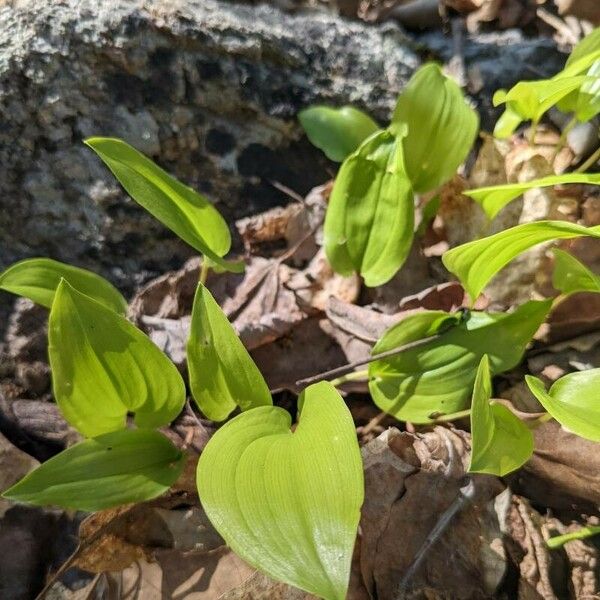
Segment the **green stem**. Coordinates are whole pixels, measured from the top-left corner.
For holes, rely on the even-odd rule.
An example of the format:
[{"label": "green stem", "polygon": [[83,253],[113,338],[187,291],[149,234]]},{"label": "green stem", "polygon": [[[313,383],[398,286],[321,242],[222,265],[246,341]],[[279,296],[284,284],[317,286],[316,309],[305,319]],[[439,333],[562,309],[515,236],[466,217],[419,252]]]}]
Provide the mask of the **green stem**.
[{"label": "green stem", "polygon": [[329,381],[334,387],[338,387],[347,382],[365,379],[368,379],[368,369],[363,369],[365,370],[355,371],[334,379]]},{"label": "green stem", "polygon": [[589,527],[584,527],[576,531],[562,535],[552,537],[546,541],[549,548],[554,549],[560,548],[566,543],[570,541],[584,539],[600,533],[600,526],[587,526]]},{"label": "green stem", "polygon": [[439,423],[448,422],[460,419],[469,416],[471,412],[470,408],[459,412],[451,413],[446,415],[442,415],[431,420],[435,424]]},{"label": "green stem", "polygon": [[565,145],[567,140],[567,137],[569,133],[578,122],[577,118],[574,115],[564,128],[561,134],[554,152],[552,156],[551,163],[553,163],[556,158]]},{"label": "green stem", "polygon": [[549,421],[554,417],[549,413],[544,413],[539,417],[530,421],[524,421],[528,428],[534,429],[543,424]]},{"label": "green stem", "polygon": [[599,160],[600,160],[600,146],[584,163],[575,170],[576,173],[581,173],[585,172]]},{"label": "green stem", "polygon": [[202,259],[200,275],[199,280],[202,285],[205,285],[210,267],[206,258],[207,257],[203,257]]},{"label": "green stem", "polygon": [[535,120],[537,121],[532,121],[529,134],[528,139],[530,145],[535,145],[535,136],[536,134],[539,121]]}]

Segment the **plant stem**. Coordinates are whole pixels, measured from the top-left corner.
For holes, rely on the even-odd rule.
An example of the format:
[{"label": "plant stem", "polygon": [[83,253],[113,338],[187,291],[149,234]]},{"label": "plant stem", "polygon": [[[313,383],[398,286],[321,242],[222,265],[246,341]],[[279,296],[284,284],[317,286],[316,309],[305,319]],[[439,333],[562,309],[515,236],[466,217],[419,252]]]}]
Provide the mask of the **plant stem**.
[{"label": "plant stem", "polygon": [[471,412],[471,408],[461,411],[439,416],[431,420],[434,424],[453,421],[469,416]]},{"label": "plant stem", "polygon": [[535,137],[537,130],[538,125],[538,121],[532,121],[529,134],[528,139],[530,145],[533,146],[535,145]]},{"label": "plant stem", "polygon": [[550,162],[553,164],[555,159],[566,144],[567,137],[569,133],[578,122],[577,118],[574,115],[567,124],[562,131],[553,154]]},{"label": "plant stem", "polygon": [[600,533],[600,526],[587,526],[589,527],[584,527],[576,531],[550,538],[546,542],[549,548],[554,549],[559,548],[569,541],[585,539],[589,537]]},{"label": "plant stem", "polygon": [[537,418],[530,421],[524,421],[528,428],[534,429],[543,424],[549,421],[554,417],[549,413],[544,413]]},{"label": "plant stem", "polygon": [[600,146],[593,154],[589,156],[587,160],[574,171],[577,173],[581,173],[585,172],[599,160],[600,160]]},{"label": "plant stem", "polygon": [[206,258],[207,257],[203,257],[202,259],[200,275],[199,280],[202,285],[205,285],[210,267]]},{"label": "plant stem", "polygon": [[350,381],[354,381],[364,379],[368,379],[368,369],[363,369],[365,370],[355,371],[334,379],[330,380],[330,382],[334,387],[338,387],[345,383]]}]

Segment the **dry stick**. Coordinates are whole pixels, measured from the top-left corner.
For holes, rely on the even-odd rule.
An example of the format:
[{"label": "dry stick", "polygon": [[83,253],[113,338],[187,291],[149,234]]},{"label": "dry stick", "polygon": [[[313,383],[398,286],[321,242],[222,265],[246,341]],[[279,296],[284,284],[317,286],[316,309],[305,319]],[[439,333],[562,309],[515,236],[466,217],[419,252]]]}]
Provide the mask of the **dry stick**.
[{"label": "dry stick", "polygon": [[452,503],[441,516],[434,527],[428,535],[405,572],[398,586],[396,596],[396,600],[400,600],[408,589],[411,580],[418,571],[421,566],[428,551],[443,534],[457,513],[465,507],[474,498],[475,492],[475,485],[472,477],[469,477],[467,482],[464,486],[460,488],[458,495]]},{"label": "dry stick", "polygon": [[356,367],[368,364],[378,360],[394,356],[401,353],[427,344],[441,337],[443,333],[439,333],[431,336],[410,342],[404,345],[378,354],[372,355],[368,357],[321,373],[314,376],[296,381],[296,386],[305,386],[320,381],[333,378],[352,370]]}]

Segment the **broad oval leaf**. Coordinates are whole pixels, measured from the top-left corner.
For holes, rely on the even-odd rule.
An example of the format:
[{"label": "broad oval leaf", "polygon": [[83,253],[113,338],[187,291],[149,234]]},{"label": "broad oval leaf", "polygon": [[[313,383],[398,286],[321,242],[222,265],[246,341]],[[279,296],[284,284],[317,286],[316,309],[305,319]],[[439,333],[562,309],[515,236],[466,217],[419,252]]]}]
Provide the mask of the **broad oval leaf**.
[{"label": "broad oval leaf", "polygon": [[328,600],[342,600],[346,597],[351,561],[363,498],[363,470],[353,420],[344,402],[333,386],[326,381],[308,387],[299,398],[300,413],[298,426],[292,433],[289,413],[278,407],[259,407],[238,415],[215,433],[200,456],[197,477],[200,499],[209,519],[235,553],[251,565],[273,577]]},{"label": "broad oval leaf", "polygon": [[557,248],[553,249],[555,260],[552,280],[554,288],[565,294],[569,294],[579,292],[593,292],[600,293],[600,277],[592,272],[583,264],[573,256]]},{"label": "broad oval leaf", "polygon": [[344,161],[336,178],[325,219],[324,230],[325,248],[328,259],[335,271],[343,275],[350,275],[356,271],[360,273],[369,287],[381,285],[391,279],[405,261],[410,251],[414,234],[414,201],[411,186],[404,169],[401,142],[386,130],[375,134],[364,142],[359,149]]},{"label": "broad oval leaf", "polygon": [[184,454],[159,432],[144,430],[123,430],[110,433],[75,444],[44,463],[2,494],[7,499],[39,505],[53,505],[65,508],[92,512],[125,504],[149,500],[164,493],[178,478],[184,466]]},{"label": "broad oval leaf", "polygon": [[564,184],[579,183],[591,185],[600,185],[600,173],[589,174],[585,173],[570,173],[559,175],[553,175],[531,181],[520,183],[516,183],[485,187],[465,191],[464,194],[472,198],[481,205],[489,218],[493,219],[498,213],[503,208],[526,191],[535,188],[540,188]]},{"label": "broad oval leaf", "polygon": [[138,329],[125,318],[78,291],[63,279],[57,289],[49,319],[49,356],[53,379],[54,396],[66,420],[85,436],[90,437],[125,428],[127,413],[135,413],[135,423],[140,427],[154,428],[168,424],[179,414],[185,401],[185,386],[181,376],[171,361]]},{"label": "broad oval leaf", "polygon": [[491,384],[491,377],[488,357],[484,354],[480,363],[474,385],[471,410],[471,430],[472,446],[469,472],[487,473],[501,477],[521,467],[533,455],[534,443],[533,436],[529,428],[514,414],[504,405],[497,403],[490,403],[492,391]]},{"label": "broad oval leaf", "polygon": [[240,270],[239,263],[229,263],[221,259],[229,251],[231,244],[231,236],[227,223],[211,203],[204,197],[178,181],[137,150],[122,140],[114,138],[92,137],[84,141],[104,162],[131,197],[157,219],[195,249],[227,270]]},{"label": "broad oval leaf", "polygon": [[245,411],[262,405],[271,405],[272,401],[269,389],[264,379],[225,315],[208,290],[199,282],[193,304],[190,336],[187,345],[187,361],[192,395],[202,412],[210,419],[216,421],[224,421],[238,405]]},{"label": "broad oval leaf", "polygon": [[17,262],[0,274],[0,289],[25,297],[40,305],[51,308],[57,286],[63,278],[81,292],[89,296],[105,306],[123,315],[127,309],[127,303],[125,299],[115,287],[104,278],[90,271],[47,258],[32,258]]},{"label": "broad oval leaf", "polygon": [[363,112],[351,106],[346,106],[339,108],[335,108],[327,106],[315,105],[299,112],[298,118],[310,141],[313,145],[322,150],[329,159],[336,162],[342,162],[346,157],[357,149],[364,140],[377,131],[379,127],[373,119]]},{"label": "broad oval leaf", "polygon": [[506,265],[523,252],[541,243],[559,239],[569,239],[584,236],[600,238],[600,226],[588,227],[564,221],[538,221],[518,225],[482,239],[476,240],[451,249],[444,253],[442,260],[447,269],[456,275],[474,302],[491,279]]},{"label": "broad oval leaf", "polygon": [[438,64],[430,63],[417,70],[398,99],[392,119],[392,129],[403,123],[407,125],[408,132],[403,142],[406,170],[414,190],[419,194],[435,189],[450,179],[468,155],[478,132],[479,119],[476,111],[468,105],[460,87],[452,80],[444,75]]},{"label": "broad oval leaf", "polygon": [[526,381],[529,388],[550,415],[555,419],[566,429],[582,437],[595,442],[600,442],[600,404],[599,400],[600,380],[600,368],[572,373],[559,378],[547,392],[542,380],[530,375],[526,376]]},{"label": "broad oval leaf", "polygon": [[520,361],[527,345],[549,311],[551,304],[549,300],[541,302],[532,301],[521,306],[512,313],[495,313],[471,312],[467,319],[457,321],[455,316],[439,311],[428,311],[407,317],[388,330],[373,348],[373,354],[385,352],[441,331],[441,336],[424,345],[400,353],[396,356],[373,362],[369,365],[369,388],[376,406],[400,420],[416,423],[429,423],[435,416],[458,412],[468,408],[479,362],[485,353],[489,356],[491,372],[497,374],[515,367]]}]

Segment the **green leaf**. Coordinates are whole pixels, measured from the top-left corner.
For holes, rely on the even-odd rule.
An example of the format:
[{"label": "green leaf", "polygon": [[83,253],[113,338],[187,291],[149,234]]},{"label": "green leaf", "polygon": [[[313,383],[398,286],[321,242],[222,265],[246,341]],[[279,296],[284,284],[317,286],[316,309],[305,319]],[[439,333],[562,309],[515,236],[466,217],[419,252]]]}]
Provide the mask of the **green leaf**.
[{"label": "green leaf", "polygon": [[310,141],[313,145],[322,150],[329,159],[336,162],[342,162],[346,157],[357,149],[364,140],[377,131],[379,127],[376,122],[363,112],[351,106],[345,106],[341,108],[335,108],[326,106],[316,105],[299,112],[298,118]]},{"label": "green leaf", "polygon": [[353,549],[363,500],[363,475],[361,458],[352,417],[341,397],[329,382],[321,382],[308,387],[300,397],[299,424],[292,433],[289,413],[278,407],[259,407],[238,415],[215,433],[200,456],[197,477],[200,500],[210,520],[232,550],[251,565],[272,577],[328,600],[342,600],[346,597]]},{"label": "green leaf", "polygon": [[90,271],[46,258],[32,258],[17,262],[0,274],[0,289],[25,297],[40,305],[51,308],[57,286],[62,278],[68,281],[75,288],[107,307],[123,315],[127,309],[127,302],[117,289],[104,278]]},{"label": "green leaf", "polygon": [[492,186],[468,190],[463,193],[481,204],[488,217],[492,219],[497,215],[500,210],[527,190],[535,188],[540,188],[563,184],[580,183],[591,185],[600,185],[600,173],[587,174],[585,173],[569,173],[560,175],[553,175],[526,182]]},{"label": "green leaf", "polygon": [[546,542],[547,546],[551,549],[556,549],[560,548],[567,543],[574,540],[582,540],[596,535],[600,533],[600,526],[590,526],[586,527],[583,527],[575,531],[565,534],[549,538]]},{"label": "green leaf", "polygon": [[553,251],[555,258],[554,268],[552,281],[554,288],[564,294],[568,294],[585,291],[600,293],[600,277],[592,272],[583,264],[570,254],[559,249],[555,248]]},{"label": "green leaf", "polygon": [[188,367],[192,395],[203,413],[211,420],[223,422],[238,405],[244,410],[272,404],[270,392],[264,379],[225,315],[210,293],[202,284],[198,284],[193,305],[190,337],[187,345]]},{"label": "green leaf", "polygon": [[505,266],[521,253],[541,243],[559,239],[569,239],[583,236],[600,237],[600,226],[586,228],[580,225],[563,221],[538,221],[518,225],[485,238],[467,243],[447,251],[442,258],[444,264],[448,270],[456,275],[467,291],[473,301],[477,298],[491,279]]},{"label": "green leaf", "polygon": [[439,311],[426,311],[405,318],[386,332],[373,348],[373,354],[385,352],[442,331],[441,336],[424,345],[403,352],[393,357],[373,362],[369,365],[369,388],[374,401],[379,408],[400,420],[421,423],[431,422],[433,416],[458,412],[468,408],[479,362],[485,353],[489,356],[491,372],[497,374],[518,366],[527,345],[549,311],[551,304],[549,300],[541,302],[527,302],[512,313],[495,313],[471,312],[466,320],[457,320],[457,316]]},{"label": "green leaf", "polygon": [[206,198],[179,182],[134,148],[120,139],[112,138],[93,137],[85,140],[86,144],[97,153],[131,197],[157,219],[192,247],[224,268],[240,270],[220,258],[229,251],[231,244],[231,236],[227,224],[221,215]]},{"label": "green leaf", "polygon": [[25,502],[37,505],[53,505],[65,508],[92,512],[125,504],[149,500],[164,493],[178,478],[184,466],[184,454],[159,432],[143,430],[122,430],[78,443],[50,459],[3,493],[4,497],[14,501]]},{"label": "green leaf", "polygon": [[595,442],[600,442],[600,405],[598,401],[598,391],[600,387],[600,368],[572,373],[559,378],[547,392],[542,381],[530,375],[526,376],[526,381],[529,388],[550,415],[566,429],[582,437]]},{"label": "green leaf", "polygon": [[185,385],[175,366],[146,336],[125,318],[78,291],[63,279],[57,289],[49,320],[49,356],[53,379],[54,396],[66,420],[84,435],[90,437],[125,428],[127,413],[135,413],[135,423],[140,427],[153,428],[168,424],[179,414],[185,401]]},{"label": "green leaf", "polygon": [[395,129],[399,124],[407,124],[408,132],[403,142],[406,170],[414,190],[418,193],[426,192],[438,187],[450,179],[468,155],[477,134],[479,126],[479,119],[475,110],[468,105],[460,87],[452,80],[444,75],[438,65],[429,63],[419,69],[413,76],[399,97],[393,116],[391,129]]},{"label": "green leaf", "polygon": [[348,276],[357,270],[364,278],[365,284],[370,287],[381,285],[391,279],[405,261],[411,248],[414,232],[414,202],[410,183],[404,170],[402,148],[396,137],[386,130],[374,135],[365,141],[358,150],[344,161],[337,176],[330,199],[324,226],[325,251],[334,271]]},{"label": "green leaf", "polygon": [[472,400],[471,415],[471,426],[472,448],[469,472],[487,473],[501,477],[521,467],[533,454],[534,444],[533,435],[526,425],[504,405],[497,403],[489,403],[492,394],[491,381],[488,356],[484,355],[481,360],[475,381]]},{"label": "green leaf", "polygon": [[[596,28],[576,44],[566,62],[565,69],[571,69],[576,66],[576,72],[581,72],[577,70],[577,66],[580,60],[600,53],[600,28]],[[585,67],[578,67],[582,70]]]}]

